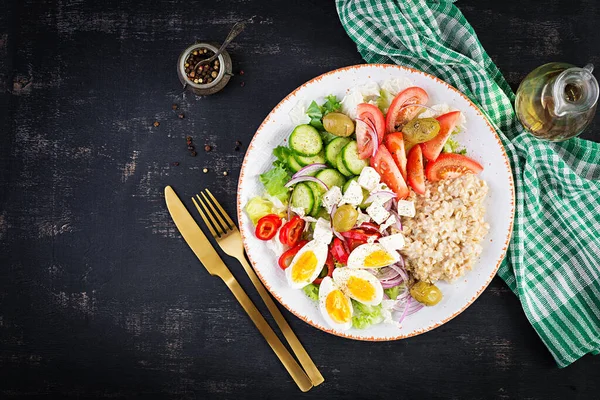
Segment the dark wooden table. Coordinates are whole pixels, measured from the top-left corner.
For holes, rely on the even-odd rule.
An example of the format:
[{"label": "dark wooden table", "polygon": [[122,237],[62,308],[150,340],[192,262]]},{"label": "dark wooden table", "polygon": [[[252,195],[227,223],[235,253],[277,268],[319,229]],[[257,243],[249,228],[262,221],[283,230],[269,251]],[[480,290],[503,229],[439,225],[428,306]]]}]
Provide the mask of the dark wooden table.
[{"label": "dark wooden table", "polygon": [[[277,102],[298,85],[328,70],[363,62],[342,28],[332,2],[202,1],[63,1],[5,0],[0,9],[0,398],[72,397],[149,398],[300,398],[300,392],[221,281],[208,275],[176,231],[163,202],[163,186],[170,184],[187,198],[204,186],[211,188],[233,214],[238,172],[248,143],[258,125]],[[310,327],[285,311],[286,316],[325,376],[326,382],[301,398],[536,398],[597,398],[600,387],[600,357],[587,357],[560,371],[527,320],[516,297],[498,277],[476,303],[451,322],[427,334],[398,342],[372,343],[343,340]],[[556,60],[600,64],[600,8],[596,1],[551,0],[543,5],[533,0],[467,0],[457,3],[514,89],[529,70],[543,63]],[[182,94],[174,66],[180,51],[197,38],[219,41],[240,18],[253,21],[230,48],[236,75],[222,93],[206,99]],[[228,264],[262,310],[261,303],[239,265],[225,256]],[[598,120],[582,137],[600,142],[600,126]],[[193,136],[199,156],[188,155],[185,136]],[[242,142],[241,151],[234,150],[237,139]],[[203,152],[204,144],[212,145],[212,152]]]}]

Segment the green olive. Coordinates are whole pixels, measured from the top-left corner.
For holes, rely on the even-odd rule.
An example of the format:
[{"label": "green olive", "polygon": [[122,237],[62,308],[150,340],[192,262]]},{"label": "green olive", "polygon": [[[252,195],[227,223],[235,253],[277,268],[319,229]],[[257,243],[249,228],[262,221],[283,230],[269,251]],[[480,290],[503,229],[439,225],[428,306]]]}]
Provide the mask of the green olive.
[{"label": "green olive", "polygon": [[337,136],[344,137],[350,136],[354,131],[355,128],[352,119],[346,115],[341,113],[332,112],[324,116],[322,120],[323,125],[326,131]]},{"label": "green olive", "polygon": [[333,228],[338,232],[344,232],[348,231],[352,229],[356,223],[358,216],[358,211],[352,206],[347,204],[337,208],[337,209],[333,217]]},{"label": "green olive", "polygon": [[427,306],[431,306],[435,305],[440,302],[442,298],[442,294],[439,288],[433,284],[422,281],[418,281],[410,289],[410,294],[414,299],[423,304]]},{"label": "green olive", "polygon": [[415,118],[407,123],[402,129],[402,132],[406,140],[415,143],[422,143],[432,139],[440,132],[440,123],[434,118]]}]

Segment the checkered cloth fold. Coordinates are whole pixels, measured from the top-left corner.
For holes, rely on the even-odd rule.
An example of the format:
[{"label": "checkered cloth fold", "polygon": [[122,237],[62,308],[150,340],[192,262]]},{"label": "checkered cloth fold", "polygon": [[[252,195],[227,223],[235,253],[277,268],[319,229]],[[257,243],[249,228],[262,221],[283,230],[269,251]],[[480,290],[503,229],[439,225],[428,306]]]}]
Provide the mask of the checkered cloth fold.
[{"label": "checkered cloth fold", "polygon": [[512,165],[516,189],[516,211],[514,229],[508,252],[499,270],[499,275],[519,298],[527,317],[555,359],[559,367],[565,367],[587,353],[599,354],[600,347],[600,144],[575,138],[561,143],[551,143],[538,140],[524,131],[513,111],[514,94],[499,70],[486,53],[472,28],[452,1],[382,0],[336,0],[340,21],[350,37],[356,42],[359,52],[368,63],[395,63],[421,70],[441,78],[461,91],[479,106],[500,135]]}]

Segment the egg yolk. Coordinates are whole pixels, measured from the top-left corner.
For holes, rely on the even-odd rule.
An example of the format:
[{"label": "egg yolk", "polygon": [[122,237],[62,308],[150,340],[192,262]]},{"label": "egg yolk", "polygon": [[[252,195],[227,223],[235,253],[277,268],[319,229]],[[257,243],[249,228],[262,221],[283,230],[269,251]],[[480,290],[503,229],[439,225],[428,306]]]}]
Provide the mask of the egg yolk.
[{"label": "egg yolk", "polygon": [[380,249],[374,251],[366,256],[364,260],[364,266],[368,268],[374,268],[386,266],[391,264],[394,262],[394,258],[385,250]]},{"label": "egg yolk", "polygon": [[369,281],[356,277],[352,276],[347,280],[347,285],[348,289],[357,300],[368,301],[375,297],[375,289]]},{"label": "egg yolk", "polygon": [[349,303],[347,299],[344,295],[340,290],[333,290],[327,295],[325,305],[327,311],[329,315],[335,322],[340,323],[348,323],[351,319],[351,313]]},{"label": "egg yolk", "polygon": [[292,267],[292,274],[291,274],[293,282],[301,282],[308,281],[315,270],[317,265],[317,258],[313,251],[307,251],[300,255],[300,256],[296,262]]}]

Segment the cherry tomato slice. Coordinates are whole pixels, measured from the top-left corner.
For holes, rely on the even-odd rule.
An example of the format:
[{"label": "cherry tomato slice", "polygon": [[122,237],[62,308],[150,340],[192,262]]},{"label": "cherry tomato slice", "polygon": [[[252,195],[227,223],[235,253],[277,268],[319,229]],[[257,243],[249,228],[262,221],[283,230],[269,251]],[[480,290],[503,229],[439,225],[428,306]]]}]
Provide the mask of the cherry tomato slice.
[{"label": "cherry tomato slice", "polygon": [[276,234],[278,230],[282,223],[281,218],[275,214],[270,214],[265,216],[258,220],[255,232],[255,234],[258,239],[266,241],[272,239]]},{"label": "cherry tomato slice", "polygon": [[438,157],[436,161],[428,163],[426,170],[427,179],[431,181],[438,181],[442,179],[453,178],[466,173],[479,173],[483,170],[483,166],[476,161],[466,156],[452,153],[443,153]]},{"label": "cherry tomato slice", "polygon": [[301,238],[305,226],[305,222],[300,216],[296,215],[289,221],[283,226],[280,232],[279,238],[282,244],[286,244],[293,247],[298,243]]},{"label": "cherry tomato slice", "polygon": [[[357,121],[356,128],[357,143],[359,154],[359,158],[364,159],[371,157],[373,152],[373,146],[378,146],[383,140],[385,132],[385,120],[383,115],[377,106],[366,103],[362,103],[357,106],[357,115],[359,120],[368,121],[368,123]],[[372,143],[371,136],[368,134],[369,126],[373,126],[375,128],[378,139],[378,143]]]},{"label": "cherry tomato slice", "polygon": [[313,281],[314,284],[321,284],[322,280],[327,276],[332,277],[333,272],[335,267],[334,261],[331,253],[328,253],[328,254],[325,265],[323,269],[327,268],[326,273],[325,275],[321,276],[324,272],[321,272],[320,276]]},{"label": "cherry tomato slice", "polygon": [[417,104],[426,104],[428,100],[428,95],[424,90],[418,87],[410,87],[396,95],[389,108],[386,117],[386,127],[388,133],[398,131],[408,122],[418,115],[422,108],[420,107],[410,107],[410,105]]},{"label": "cherry tomato slice", "polygon": [[367,233],[365,230],[359,228],[355,229],[346,232],[342,232],[341,235],[348,239],[360,242],[362,242],[361,244],[367,243],[370,238],[374,238],[377,239],[381,237],[379,231]]},{"label": "cherry tomato slice", "polygon": [[344,244],[340,239],[336,237],[333,241],[330,251],[333,258],[343,265],[346,265],[348,260],[349,254]]},{"label": "cherry tomato slice", "polygon": [[279,267],[283,270],[287,269],[290,265],[294,257],[299,251],[302,247],[308,243],[308,241],[305,240],[298,242],[298,244],[284,252],[280,257],[278,261]]},{"label": "cherry tomato slice", "polygon": [[408,154],[407,169],[407,182],[413,189],[417,194],[425,194],[425,179],[423,163],[423,157],[421,147],[421,145],[417,144],[410,150]]},{"label": "cherry tomato slice", "polygon": [[405,148],[405,142],[403,134],[400,132],[393,132],[395,133],[390,133],[385,137],[384,141],[387,148],[391,154],[403,177],[406,181],[407,175],[407,152]]},{"label": "cherry tomato slice", "polygon": [[399,169],[385,145],[379,146],[379,148],[375,157],[370,160],[371,166],[380,174],[382,181],[392,189],[399,199],[405,199],[409,194],[409,190],[403,177]]},{"label": "cherry tomato slice", "polygon": [[422,144],[422,153],[425,158],[430,161],[435,161],[440,154],[447,140],[454,130],[459,120],[460,115],[460,111],[454,111],[442,115],[436,118],[440,125],[440,131],[434,138]]}]

